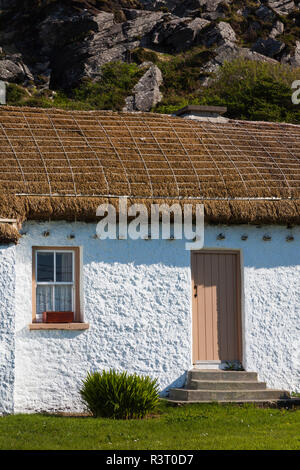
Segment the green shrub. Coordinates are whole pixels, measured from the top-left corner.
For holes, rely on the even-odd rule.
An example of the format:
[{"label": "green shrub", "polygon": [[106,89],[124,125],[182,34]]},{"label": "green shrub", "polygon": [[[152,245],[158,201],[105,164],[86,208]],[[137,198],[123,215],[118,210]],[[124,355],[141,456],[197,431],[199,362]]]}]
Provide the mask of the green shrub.
[{"label": "green shrub", "polygon": [[242,59],[237,59],[231,62],[226,62],[218,71],[215,78],[211,85],[204,89],[201,95],[200,102],[202,104],[226,105],[228,109],[227,116],[234,119],[262,120],[267,121],[281,121],[299,123],[299,107],[293,104],[291,100],[292,92],[291,85],[293,81],[299,78],[300,69],[290,67],[288,65],[249,61]]},{"label": "green shrub", "polygon": [[7,100],[7,104],[12,105],[19,105],[22,101],[26,99],[26,95],[28,98],[28,95],[24,89],[20,86],[12,83],[7,86],[7,94],[6,98]]},{"label": "green shrub", "polygon": [[132,61],[137,64],[141,64],[144,62],[152,61],[150,62],[156,63],[160,60],[157,53],[148,49],[146,49],[142,47],[139,47],[131,51],[130,56],[131,61]]},{"label": "green shrub", "polygon": [[[181,90],[179,80],[183,80],[184,75],[177,76],[176,90],[167,74],[169,90],[162,90],[164,97],[161,103],[156,106],[154,111],[161,113],[171,113],[187,104],[227,106],[227,117],[235,119],[259,120],[277,122],[300,123],[300,107],[292,103],[291,97],[293,92],[291,85],[293,81],[299,79],[300,68],[293,68],[289,65],[273,63],[236,59],[231,62],[225,62],[213,76],[210,84],[197,90],[189,84],[188,79]],[[168,65],[170,74],[171,65],[175,63]],[[173,93],[169,91],[174,88]]]},{"label": "green shrub", "polygon": [[7,103],[11,105],[21,105],[43,107],[54,107],[68,109],[77,109],[81,110],[96,109],[104,109],[121,110],[125,104],[125,98],[130,95],[132,89],[145,72],[145,70],[139,69],[138,65],[134,63],[130,64],[119,62],[112,62],[102,66],[101,71],[101,76],[96,82],[89,79],[83,79],[81,83],[78,87],[68,91],[62,90],[58,90],[54,98],[50,99],[44,96],[37,90],[31,92],[31,96],[20,86],[12,84],[8,86]]},{"label": "green shrub", "polygon": [[114,370],[100,372],[88,373],[87,377],[83,382],[83,386],[80,392],[82,398],[91,412],[96,417],[107,417],[117,419],[126,419],[143,418],[149,413],[154,411],[159,403],[157,379],[152,380],[149,376],[139,376],[135,374],[131,375],[126,372],[119,373]]},{"label": "green shrub", "polygon": [[68,97],[73,103],[82,103],[89,107],[89,109],[104,109],[121,110],[125,104],[125,98],[130,95],[132,89],[145,72],[139,69],[136,63],[129,64],[120,62],[111,62],[102,66],[101,71],[101,77],[96,81],[85,79],[78,88],[72,90]]}]

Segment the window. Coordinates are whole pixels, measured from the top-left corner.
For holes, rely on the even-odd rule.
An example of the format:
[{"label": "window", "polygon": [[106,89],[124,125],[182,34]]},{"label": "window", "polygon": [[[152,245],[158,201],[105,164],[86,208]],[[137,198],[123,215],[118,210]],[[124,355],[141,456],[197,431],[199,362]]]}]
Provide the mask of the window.
[{"label": "window", "polygon": [[79,248],[75,248],[33,247],[33,321],[38,322],[42,322],[42,316],[44,311],[53,311],[57,312],[68,311],[74,312],[74,321],[80,321],[80,300],[79,295],[80,291],[79,280]]}]

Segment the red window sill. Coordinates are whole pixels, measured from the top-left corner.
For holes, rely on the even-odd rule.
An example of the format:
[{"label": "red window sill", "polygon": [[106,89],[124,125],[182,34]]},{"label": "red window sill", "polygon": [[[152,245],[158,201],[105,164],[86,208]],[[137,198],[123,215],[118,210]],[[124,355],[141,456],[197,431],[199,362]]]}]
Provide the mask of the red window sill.
[{"label": "red window sill", "polygon": [[28,325],[29,330],[85,330],[89,329],[89,323],[76,322],[68,323],[40,323],[36,322],[38,323],[32,323]]}]

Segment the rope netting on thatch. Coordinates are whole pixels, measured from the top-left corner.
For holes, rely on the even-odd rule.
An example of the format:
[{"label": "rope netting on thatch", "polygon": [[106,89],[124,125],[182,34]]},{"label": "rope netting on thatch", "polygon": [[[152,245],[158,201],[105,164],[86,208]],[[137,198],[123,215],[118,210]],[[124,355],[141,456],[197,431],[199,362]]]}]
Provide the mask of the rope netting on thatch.
[{"label": "rope netting on thatch", "polygon": [[0,190],[3,195],[18,195],[13,210],[15,215],[35,218],[39,212],[62,218],[71,210],[81,213],[85,207],[86,213],[100,201],[117,196],[126,196],[140,202],[146,200],[205,200],[206,214],[228,220],[253,220],[267,211],[271,220],[280,222],[283,207],[288,208],[286,218],[300,217],[298,208],[300,173],[300,126],[286,124],[237,121],[218,122],[198,121],[149,113],[118,113],[107,111],[73,111],[10,107],[0,107]]}]

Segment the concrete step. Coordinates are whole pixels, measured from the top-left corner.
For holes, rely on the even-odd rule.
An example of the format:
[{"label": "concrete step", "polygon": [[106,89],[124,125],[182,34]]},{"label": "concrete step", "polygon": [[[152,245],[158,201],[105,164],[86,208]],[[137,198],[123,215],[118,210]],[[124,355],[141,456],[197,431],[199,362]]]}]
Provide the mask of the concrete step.
[{"label": "concrete step", "polygon": [[[296,401],[292,398],[286,398],[284,399],[272,399],[250,400],[220,400],[216,403],[221,404],[230,404],[234,403],[239,404],[249,403],[261,405],[266,405],[273,404],[280,405],[286,407],[300,407],[300,400]],[[185,401],[181,401],[169,399],[165,399],[166,402],[173,404],[180,405],[191,404],[196,403],[194,404],[202,403],[204,404],[213,403],[212,401],[208,400]]]},{"label": "concrete step", "polygon": [[196,380],[191,379],[187,384],[185,388],[195,390],[213,390],[224,391],[247,390],[266,390],[266,383],[262,382],[254,381],[218,381]]},{"label": "concrete step", "polygon": [[288,398],[290,397],[289,392],[280,390],[273,390],[269,389],[263,390],[234,390],[236,391],[228,390],[196,390],[186,389],[174,388],[169,390],[169,400],[181,402],[190,402],[229,401],[227,402],[236,401],[247,401],[264,400],[269,401]]},{"label": "concrete step", "polygon": [[191,369],[193,370],[188,371],[188,380],[196,380],[219,381],[248,381],[252,382],[257,380],[257,372],[236,371],[206,370],[195,369]]}]

